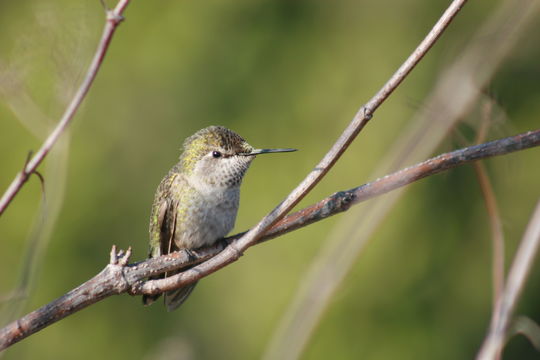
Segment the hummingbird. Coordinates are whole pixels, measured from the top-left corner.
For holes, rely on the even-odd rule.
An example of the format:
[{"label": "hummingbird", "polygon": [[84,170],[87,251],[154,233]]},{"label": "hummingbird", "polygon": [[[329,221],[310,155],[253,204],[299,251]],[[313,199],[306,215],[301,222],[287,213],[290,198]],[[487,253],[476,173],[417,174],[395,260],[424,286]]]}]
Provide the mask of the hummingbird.
[{"label": "hummingbird", "polygon": [[[294,149],[255,149],[239,135],[233,131],[221,126],[211,126],[198,131],[183,142],[183,149],[178,162],[162,180],[156,191],[151,213],[149,229],[150,240],[149,258],[156,257],[183,249],[191,250],[216,243],[232,230],[238,212],[241,182],[251,163],[257,155],[273,153],[297,151]],[[192,292],[197,283],[198,282],[164,293],[164,302],[168,311],[172,311],[179,307]],[[149,305],[158,299],[161,294],[143,296],[143,305]],[[175,273],[166,273],[154,278],[161,278]]]}]

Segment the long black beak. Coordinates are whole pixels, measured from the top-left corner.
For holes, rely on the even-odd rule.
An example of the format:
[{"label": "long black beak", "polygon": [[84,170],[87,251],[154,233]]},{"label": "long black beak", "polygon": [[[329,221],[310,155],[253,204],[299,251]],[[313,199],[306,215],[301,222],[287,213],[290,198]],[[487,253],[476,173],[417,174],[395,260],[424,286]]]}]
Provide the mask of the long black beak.
[{"label": "long black beak", "polygon": [[297,151],[297,149],[287,148],[283,148],[281,149],[255,149],[253,150],[249,153],[242,154],[242,155],[247,156],[253,156],[261,154],[273,153],[286,152],[292,152]]}]

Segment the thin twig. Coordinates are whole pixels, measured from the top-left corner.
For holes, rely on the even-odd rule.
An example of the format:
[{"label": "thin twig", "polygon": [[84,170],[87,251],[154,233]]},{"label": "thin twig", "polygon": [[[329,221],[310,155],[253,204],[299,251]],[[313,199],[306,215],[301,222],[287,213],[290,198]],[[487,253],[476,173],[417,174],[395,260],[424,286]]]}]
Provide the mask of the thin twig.
[{"label": "thin twig", "polygon": [[[275,208],[237,242],[215,257],[215,261],[203,263],[182,274],[182,276],[197,279],[205,275],[216,271],[230,263],[236,261],[248,248],[256,243],[270,227],[282,218],[323,178],[368,122],[377,108],[384,102],[406,77],[429,50],[451,22],[467,0],[454,0],[425,38],[382,88],[376,93],[374,97],[361,107],[353,119],[339,138],[319,163],[295,189]],[[168,281],[180,280],[177,275],[167,278]]]},{"label": "thin twig", "polygon": [[[157,293],[185,285],[196,280],[193,276],[189,276],[189,270],[184,272],[179,282],[171,282],[167,279],[143,281],[147,277],[182,268],[205,261],[210,262],[215,261],[216,257],[227,245],[236,243],[245,232],[228,238],[211,247],[199,249],[189,254],[184,251],[176,252],[137,263],[126,265],[130,254],[129,250],[121,257],[114,246],[110,255],[110,264],[96,276],[58,299],[30,313],[0,330],[0,351],[59,320],[107,297],[127,292],[133,295]],[[351,206],[424,178],[470,162],[522,150],[540,145],[540,130],[521,134],[443,154],[353,189],[339,192],[315,204],[288,216],[277,223],[258,241],[262,242],[274,238],[345,211]]]},{"label": "thin twig", "polygon": [[99,43],[95,54],[82,83],[69,104],[57,125],[42,145],[38,151],[20,172],[16,176],[8,188],[0,199],[0,215],[1,215],[29,178],[31,174],[35,172],[37,168],[45,158],[72,120],[77,111],[89,90],[100,68],[108,48],[113,35],[118,26],[123,20],[122,14],[131,0],[120,0],[114,9],[106,11],[106,22],[101,39]]},{"label": "thin twig", "polygon": [[478,360],[491,360],[499,357],[502,351],[516,304],[522,293],[525,283],[535,259],[540,242],[540,200],[539,200],[527,228],[513,261],[504,290],[492,314],[492,319],[489,331],[486,337],[477,357]]}]

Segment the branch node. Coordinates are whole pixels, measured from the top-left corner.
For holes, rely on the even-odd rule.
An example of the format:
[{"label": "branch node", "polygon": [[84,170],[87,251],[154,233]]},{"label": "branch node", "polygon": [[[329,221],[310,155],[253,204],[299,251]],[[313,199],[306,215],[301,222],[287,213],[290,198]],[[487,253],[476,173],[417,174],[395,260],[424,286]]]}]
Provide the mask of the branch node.
[{"label": "branch node", "polygon": [[243,257],[243,251],[237,247],[237,242],[232,242],[227,248],[233,253],[234,259],[234,260],[239,259],[242,255]]},{"label": "branch node", "polygon": [[362,110],[364,119],[367,121],[371,120],[373,116],[373,111],[366,106],[363,106]]},{"label": "branch node", "polygon": [[336,207],[342,211],[345,211],[349,209],[352,204],[352,203],[356,196],[355,196],[354,192],[348,191],[339,191],[334,194],[334,196],[338,203]]},{"label": "branch node", "polygon": [[45,180],[43,175],[36,169],[35,169],[28,171],[27,169],[28,165],[30,162],[33,154],[33,150],[29,150],[28,154],[22,169],[21,172],[21,176],[28,178],[33,174],[35,174],[39,179],[40,180],[43,193],[45,192]]},{"label": "branch node", "polygon": [[28,151],[27,157],[24,164],[22,172],[25,174],[27,173],[26,169],[32,157],[33,153],[33,151],[31,150]]},{"label": "branch node", "polygon": [[116,25],[120,23],[125,19],[122,15],[118,14],[115,10],[111,10],[107,9],[106,12],[106,20],[114,25]]}]

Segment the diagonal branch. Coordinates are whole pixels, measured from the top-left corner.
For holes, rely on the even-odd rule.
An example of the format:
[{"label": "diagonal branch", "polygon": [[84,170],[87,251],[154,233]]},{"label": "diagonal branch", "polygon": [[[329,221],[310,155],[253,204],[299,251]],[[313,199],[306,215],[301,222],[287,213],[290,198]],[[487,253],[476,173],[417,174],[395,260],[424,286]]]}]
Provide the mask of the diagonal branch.
[{"label": "diagonal branch", "polygon": [[[229,244],[236,244],[244,233],[230,237],[211,247],[201,249],[189,254],[184,251],[177,252],[133,264],[127,264],[130,253],[117,253],[114,246],[111,255],[111,262],[99,274],[63,296],[15,321],[0,330],[0,351],[63,318],[110,296],[128,292],[132,295],[153,294],[185,285],[199,279],[193,277],[188,270],[178,275],[179,280],[170,282],[170,278],[144,281],[147,277],[165,272],[180,269],[207,260],[205,264],[216,261],[216,256]],[[511,153],[540,145],[540,129],[446,153],[393,173],[367,184],[345,191],[341,191],[310,206],[286,217],[274,225],[258,242],[262,242],[279,236],[345,211],[354,205],[424,178],[470,162]],[[199,277],[208,276],[211,272],[201,273]]]},{"label": "diagonal branch", "polygon": [[130,0],[120,0],[114,9],[106,11],[106,21],[100,42],[84,79],[54,130],[50,134],[36,154],[28,161],[20,172],[16,176],[8,188],[0,199],[0,216],[29,178],[35,172],[72,120],[89,90],[100,68],[111,41],[116,29],[123,19],[122,15]]}]

